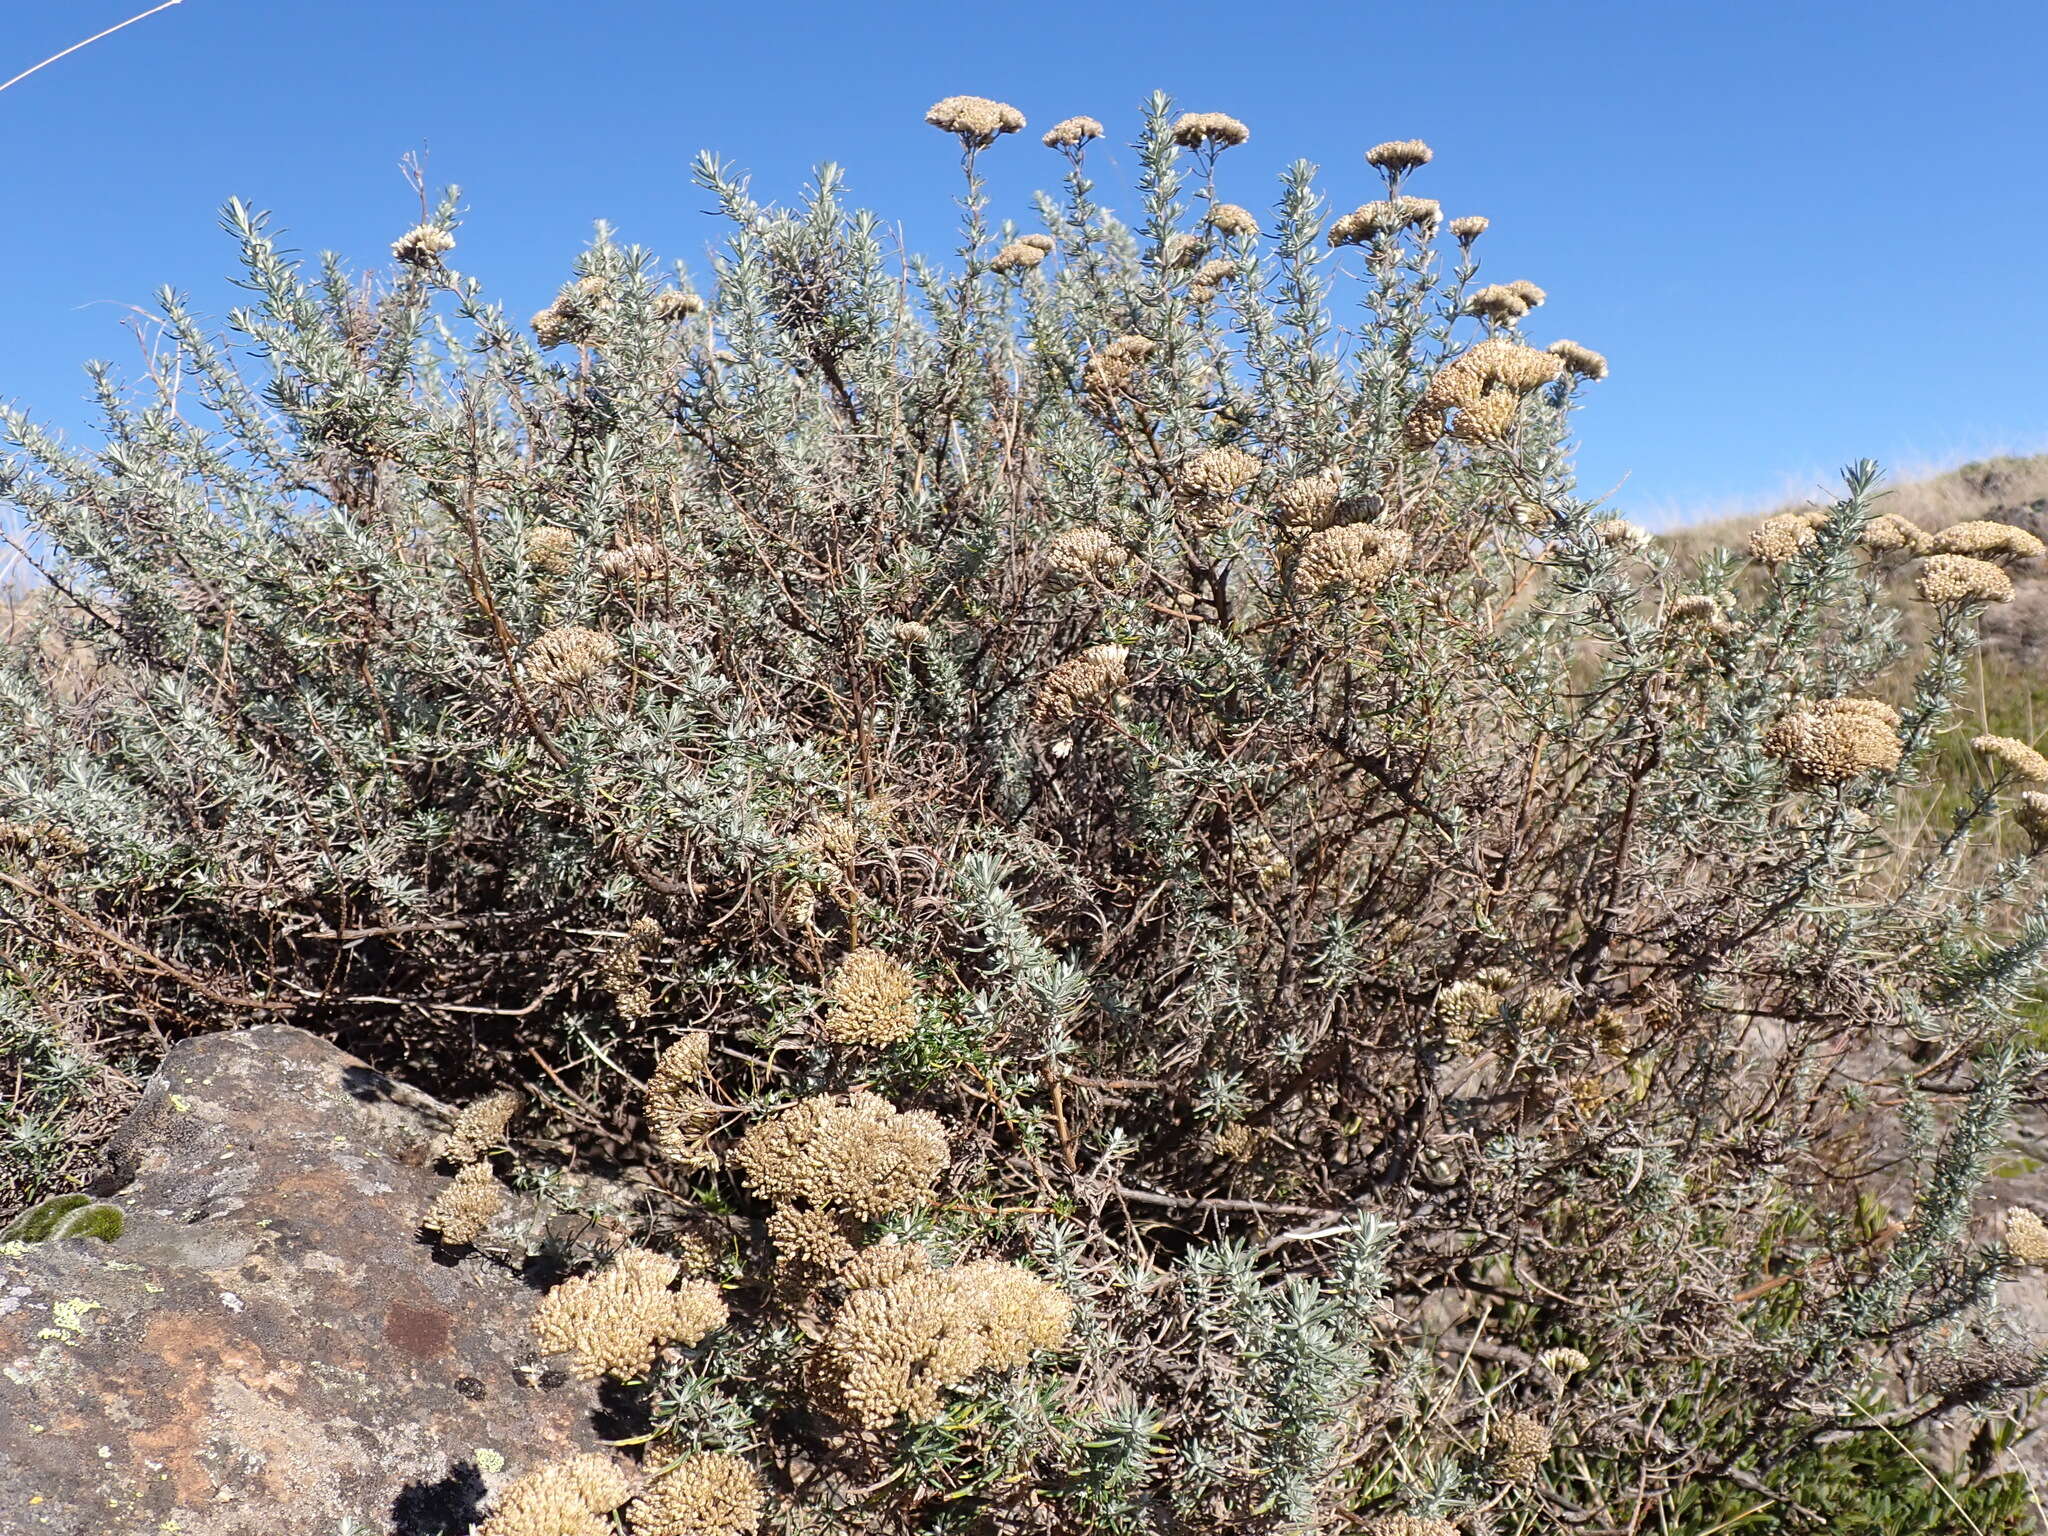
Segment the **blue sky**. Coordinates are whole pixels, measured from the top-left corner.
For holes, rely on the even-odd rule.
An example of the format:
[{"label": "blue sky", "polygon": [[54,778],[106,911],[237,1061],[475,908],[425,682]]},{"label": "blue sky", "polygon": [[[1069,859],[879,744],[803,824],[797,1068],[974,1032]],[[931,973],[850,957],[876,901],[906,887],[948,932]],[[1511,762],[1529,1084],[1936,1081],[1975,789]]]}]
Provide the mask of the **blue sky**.
[{"label": "blue sky", "polygon": [[[14,211],[0,226],[0,392],[69,427],[84,423],[82,360],[136,356],[121,318],[168,282],[217,314],[236,298],[215,210],[231,194],[273,210],[295,245],[373,262],[417,213],[398,159],[424,149],[432,179],[460,183],[471,211],[454,261],[523,313],[546,302],[595,220],[699,269],[716,227],[687,171],[700,147],[750,169],[763,199],[792,198],[818,160],[846,165],[854,198],[902,224],[913,246],[946,248],[955,157],[920,114],[935,97],[963,91],[1011,100],[1039,127],[1076,112],[1104,119],[1119,181],[1141,99],[1153,88],[1248,121],[1253,140],[1222,159],[1225,196],[1261,207],[1291,158],[1316,160],[1341,208],[1373,194],[1361,151],[1381,138],[1422,136],[1438,151],[1412,189],[1495,221],[1482,246],[1494,279],[1533,278],[1553,297],[1526,328],[1536,340],[1568,335],[1609,353],[1615,370],[1582,417],[1582,480],[1645,521],[1710,514],[1814,489],[1841,462],[1867,455],[1908,470],[1998,451],[2048,450],[2048,306],[2040,281],[2048,244],[2048,134],[2039,69],[2048,52],[2048,5],[2030,3],[1688,3],[1234,4],[678,4],[655,1],[187,0],[0,92],[0,165]],[[0,41],[0,79],[142,8],[148,0],[46,0],[13,6]],[[999,212],[1029,218],[1028,193],[1060,170],[1032,133],[1006,140],[987,156]]]}]

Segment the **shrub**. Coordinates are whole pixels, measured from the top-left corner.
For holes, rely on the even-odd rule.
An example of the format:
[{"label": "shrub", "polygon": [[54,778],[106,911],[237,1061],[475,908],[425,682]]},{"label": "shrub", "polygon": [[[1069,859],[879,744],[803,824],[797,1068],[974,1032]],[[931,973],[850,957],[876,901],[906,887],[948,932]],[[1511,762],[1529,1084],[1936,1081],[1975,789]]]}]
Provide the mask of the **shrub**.
[{"label": "shrub", "polygon": [[[1578,343],[1531,346],[1541,288],[1479,280],[1484,226],[1407,191],[1426,146],[1380,146],[1385,195],[1337,218],[1301,162],[1258,216],[1219,199],[1236,120],[1146,108],[1132,222],[1098,203],[1081,118],[1046,136],[1068,168],[1029,236],[993,219],[978,165],[1022,119],[999,103],[948,99],[966,173],[957,261],[893,264],[883,223],[843,207],[834,168],[786,212],[709,158],[695,172],[728,226],[705,296],[603,232],[528,333],[457,269],[452,197],[377,276],[292,262],[257,213],[228,206],[252,299],[218,339],[169,292],[155,373],[132,390],[97,369],[105,435],[86,452],[9,412],[3,487],[47,542],[58,640],[12,650],[0,690],[0,815],[62,838],[10,848],[0,882],[10,962],[110,1008],[136,1037],[287,1018],[457,1095],[518,1080],[553,1148],[645,1168],[667,1202],[641,1238],[687,1246],[726,1287],[730,1321],[640,1375],[651,1468],[690,1454],[744,1457],[780,1527],[1143,1531],[1631,1528],[1802,1507],[1777,1475],[1833,1479],[1944,1412],[1997,1410],[2043,1376],[1994,1311],[2007,1256],[1968,1241],[1972,1197],[2037,1066],[2015,1025],[2048,943],[2042,885],[2029,858],[1964,862],[2016,797],[1991,774],[1926,836],[1898,814],[1953,725],[1990,578],[1945,581],[1911,633],[1892,574],[1911,552],[1860,543],[1879,496],[1870,465],[1762,553],[1678,563],[1573,486],[1570,414],[1607,364]],[[854,1360],[916,1413],[845,1412],[832,1364]]]}]

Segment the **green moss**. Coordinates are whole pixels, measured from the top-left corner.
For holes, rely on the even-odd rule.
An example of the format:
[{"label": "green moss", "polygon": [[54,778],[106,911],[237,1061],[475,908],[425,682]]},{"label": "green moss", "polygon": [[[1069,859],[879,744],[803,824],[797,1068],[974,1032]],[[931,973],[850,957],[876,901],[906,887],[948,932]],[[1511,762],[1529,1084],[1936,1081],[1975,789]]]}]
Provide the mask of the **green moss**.
[{"label": "green moss", "polygon": [[91,1236],[110,1243],[122,1234],[125,1222],[119,1208],[104,1202],[95,1202],[90,1195],[74,1193],[49,1198],[24,1212],[0,1231],[0,1242],[33,1243]]}]

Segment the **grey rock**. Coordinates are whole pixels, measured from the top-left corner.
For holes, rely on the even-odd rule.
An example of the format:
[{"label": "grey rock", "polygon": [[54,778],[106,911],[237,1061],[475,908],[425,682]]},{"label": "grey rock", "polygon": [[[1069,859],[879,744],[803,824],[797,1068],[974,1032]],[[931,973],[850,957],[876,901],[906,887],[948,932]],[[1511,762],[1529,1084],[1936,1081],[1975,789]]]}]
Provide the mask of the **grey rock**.
[{"label": "grey rock", "polygon": [[538,1356],[527,1326],[544,1277],[526,1257],[546,1224],[531,1202],[516,1201],[509,1240],[480,1252],[439,1250],[419,1234],[419,1217],[448,1180],[431,1162],[427,1144],[449,1121],[447,1109],[298,1029],[270,1026],[191,1039],[173,1048],[109,1150],[116,1172],[98,1190],[127,1216],[121,1237],[8,1245],[0,1254],[0,1531],[78,1536],[337,1536],[342,1530],[421,1536],[466,1532],[495,1488],[546,1460],[603,1447],[593,1424],[594,1395]]}]

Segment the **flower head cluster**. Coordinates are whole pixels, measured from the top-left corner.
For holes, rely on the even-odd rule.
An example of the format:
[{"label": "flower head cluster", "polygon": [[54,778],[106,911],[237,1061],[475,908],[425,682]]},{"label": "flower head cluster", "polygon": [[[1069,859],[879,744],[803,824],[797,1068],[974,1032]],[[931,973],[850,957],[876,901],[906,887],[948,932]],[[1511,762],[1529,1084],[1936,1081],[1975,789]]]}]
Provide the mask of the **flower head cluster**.
[{"label": "flower head cluster", "polygon": [[488,1162],[478,1161],[466,1165],[459,1170],[450,1184],[432,1203],[421,1224],[424,1228],[435,1233],[443,1244],[463,1246],[474,1243],[501,1213],[504,1205],[504,1192]]},{"label": "flower head cluster", "polygon": [[2048,792],[2037,790],[2026,790],[2021,793],[2014,815],[2020,827],[2031,838],[2036,854],[2048,848]]},{"label": "flower head cluster", "polygon": [[626,1521],[632,1536],[743,1536],[759,1527],[763,1497],[758,1479],[749,1463],[725,1453],[696,1453],[657,1473],[625,1509]]},{"label": "flower head cluster", "polygon": [[1244,207],[1230,203],[1216,203],[1211,206],[1207,215],[1207,223],[1220,233],[1229,236],[1242,236],[1255,235],[1260,231],[1256,217]]},{"label": "flower head cluster", "polygon": [[470,1104],[458,1113],[450,1130],[434,1140],[432,1154],[439,1160],[462,1164],[473,1163],[503,1144],[509,1123],[524,1109],[525,1097],[519,1090],[509,1088],[496,1091]]},{"label": "flower head cluster", "polygon": [[842,1097],[824,1096],[807,1099],[750,1127],[731,1156],[760,1196],[778,1203],[794,1201],[871,1220],[911,1206],[931,1193],[949,1158],[944,1128],[935,1116],[923,1111],[898,1112],[884,1099],[862,1090]]},{"label": "flower head cluster", "polygon": [[1897,732],[1901,720],[1897,712],[1877,699],[1841,698],[1800,704],[1784,715],[1764,734],[1764,752],[1787,763],[1798,782],[1840,784],[1874,770],[1888,771],[1897,767],[1904,751]]},{"label": "flower head cluster", "polygon": [[640,539],[618,546],[600,553],[596,562],[597,571],[608,580],[629,588],[660,577],[669,567],[668,555],[660,545]]},{"label": "flower head cluster", "polygon": [[1331,247],[1368,244],[1377,238],[1394,235],[1404,229],[1415,229],[1427,235],[1440,224],[1442,217],[1441,205],[1434,200],[1404,195],[1365,204],[1333,221],[1325,237]]},{"label": "flower head cluster", "polygon": [[1928,535],[1918,525],[1897,514],[1881,514],[1867,520],[1858,537],[1858,543],[1870,550],[1878,552],[1903,551],[1912,554],[1925,552]]},{"label": "flower head cluster", "polygon": [[795,1205],[780,1205],[771,1213],[764,1225],[775,1250],[778,1271],[805,1286],[833,1274],[857,1254],[853,1238],[856,1225],[838,1212]]},{"label": "flower head cluster", "polygon": [[1427,164],[1433,159],[1433,151],[1425,142],[1418,139],[1379,142],[1365,153],[1367,163],[1381,170],[1404,173]]},{"label": "flower head cluster", "polygon": [[2012,560],[2036,558],[2048,551],[2048,545],[2030,532],[2009,524],[1984,519],[1957,522],[1926,537],[1925,547],[1928,553],[1971,556],[1989,560]]},{"label": "flower head cluster", "polygon": [[1451,233],[1460,244],[1468,246],[1490,227],[1490,218],[1478,215],[1468,215],[1452,219],[1448,226]]},{"label": "flower head cluster", "polygon": [[837,1278],[840,1285],[849,1291],[888,1285],[907,1275],[932,1269],[930,1251],[922,1244],[888,1240],[860,1250],[842,1264]]},{"label": "flower head cluster", "polygon": [[1916,584],[1917,593],[1922,600],[1937,605],[2007,602],[2013,600],[2014,590],[2010,576],[1997,564],[1972,556],[1957,554],[1936,554],[1927,559],[1921,569]]},{"label": "flower head cluster", "polygon": [[1991,734],[1985,734],[1972,739],[1972,750],[1991,761],[1999,775],[2034,784],[2048,784],[2048,758],[2027,743],[2012,738]]},{"label": "flower head cluster", "polygon": [[521,673],[526,682],[545,693],[566,693],[582,688],[602,677],[618,660],[623,650],[614,635],[574,625],[545,631],[531,644],[521,662]]},{"label": "flower head cluster", "polygon": [[852,1291],[811,1361],[812,1387],[831,1410],[865,1428],[884,1428],[901,1416],[916,1424],[938,1416],[946,1392],[959,1388],[983,1371],[1009,1369],[1026,1363],[1034,1351],[1059,1347],[1069,1332],[1074,1307],[1065,1293],[1017,1266],[996,1261],[980,1261],[945,1270],[915,1268],[887,1282]]},{"label": "flower head cluster", "polygon": [[605,1455],[591,1453],[548,1464],[514,1481],[496,1498],[492,1514],[478,1528],[478,1536],[610,1536],[614,1526],[603,1517],[628,1501],[632,1487],[625,1472]]},{"label": "flower head cluster", "polygon": [[1446,1518],[1421,1516],[1401,1513],[1380,1515],[1368,1520],[1360,1529],[1360,1536],[1461,1536],[1456,1523]]},{"label": "flower head cluster", "polygon": [[1763,519],[1751,533],[1747,546],[1753,559],[1772,565],[1781,564],[1793,558],[1801,548],[1816,542],[1815,521],[1806,513],[1781,513]]},{"label": "flower head cluster", "polygon": [[563,286],[553,303],[533,316],[531,323],[537,342],[544,348],[591,340],[598,316],[611,305],[610,295],[602,277],[592,274]]},{"label": "flower head cluster", "polygon": [[570,570],[581,542],[575,531],[558,525],[540,524],[527,530],[521,540],[521,551],[528,564],[536,571],[548,576],[559,576]]},{"label": "flower head cluster", "polygon": [[656,319],[666,323],[672,323],[690,318],[704,311],[705,305],[701,297],[682,289],[663,289],[654,295],[651,304],[652,313]]},{"label": "flower head cluster", "polygon": [[839,1044],[888,1045],[904,1039],[917,1025],[917,982],[913,973],[895,959],[877,949],[863,946],[850,951],[841,961],[826,987],[826,1010],[822,1026],[823,1038]]},{"label": "flower head cluster", "polygon": [[2048,1225],[2033,1211],[2020,1207],[2012,1207],[2005,1212],[2003,1242],[2009,1255],[2021,1264],[2038,1265],[2048,1264]]},{"label": "flower head cluster", "polygon": [[1497,336],[1478,343],[1433,374],[1403,428],[1410,441],[1425,447],[1443,434],[1445,414],[1454,408],[1459,412],[1451,432],[1463,441],[1492,442],[1501,439],[1514,424],[1522,396],[1561,377],[1567,364],[1558,356]]},{"label": "flower head cluster", "polygon": [[657,1059],[645,1101],[644,1116],[650,1141],[657,1153],[686,1167],[704,1167],[716,1161],[706,1143],[720,1116],[717,1104],[697,1086],[707,1072],[710,1040],[704,1032],[688,1032],[667,1047]]},{"label": "flower head cluster", "polygon": [[1214,298],[1224,284],[1237,278],[1241,271],[1239,263],[1230,259],[1215,259],[1204,263],[1192,276],[1189,290],[1190,296],[1198,302],[1206,302]]},{"label": "flower head cluster", "polygon": [[1607,547],[1626,552],[1636,552],[1647,548],[1651,540],[1649,532],[1640,526],[1623,519],[1605,519],[1594,524],[1593,532]]},{"label": "flower head cluster", "polygon": [[1187,148],[1209,147],[1218,148],[1242,145],[1249,139],[1249,131],[1244,123],[1222,112],[1183,113],[1173,124],[1171,131],[1176,143]]},{"label": "flower head cluster", "polygon": [[1081,525],[1059,530],[1046,541],[1042,553],[1045,563],[1053,572],[1071,581],[1108,577],[1117,573],[1127,564],[1128,555],[1111,535],[1103,528]]},{"label": "flower head cluster", "polygon": [[1097,645],[1054,666],[1040,681],[1031,699],[1033,717],[1042,728],[1065,724],[1091,707],[1113,703],[1127,682],[1128,648],[1118,645]]},{"label": "flower head cluster", "polygon": [[1477,289],[1467,296],[1465,305],[1467,312],[1494,323],[1513,322],[1526,316],[1534,306],[1518,284],[1492,284]]},{"label": "flower head cluster", "polygon": [[1512,1484],[1526,1484],[1532,1481],[1549,1455],[1552,1447],[1552,1431],[1540,1420],[1524,1412],[1511,1412],[1495,1422],[1490,1430],[1489,1459],[1492,1469],[1501,1482]]},{"label": "flower head cluster", "polygon": [[1127,335],[1113,340],[1097,350],[1083,369],[1083,385],[1093,394],[1104,397],[1113,396],[1127,389],[1138,371],[1156,349],[1157,344],[1146,337]]},{"label": "flower head cluster", "polygon": [[1035,269],[1044,262],[1053,245],[1048,236],[1028,236],[1005,244],[991,261],[991,269],[1000,273]]},{"label": "flower head cluster", "polygon": [[1310,595],[1344,593],[1357,597],[1368,597],[1381,589],[1394,573],[1409,563],[1413,548],[1406,530],[1377,524],[1351,524],[1325,528],[1311,535],[1303,545],[1295,573],[1297,589]]},{"label": "flower head cluster", "polygon": [[644,1249],[627,1247],[597,1274],[570,1278],[548,1292],[537,1308],[532,1327],[545,1353],[569,1353],[572,1372],[584,1380],[607,1374],[623,1378],[642,1375],[651,1367],[658,1347],[669,1343],[694,1344],[725,1323],[729,1312],[715,1284],[693,1278],[671,1291],[682,1267],[676,1260]]},{"label": "flower head cluster", "polygon": [[1560,361],[1569,373],[1597,382],[1608,377],[1609,365],[1603,354],[1570,340],[1559,340],[1550,344],[1545,350]]},{"label": "flower head cluster", "polygon": [[1183,488],[1195,496],[1210,500],[1220,500],[1233,495],[1251,484],[1259,475],[1262,466],[1257,458],[1237,447],[1226,446],[1202,450],[1186,460],[1179,475]]},{"label": "flower head cluster", "polygon": [[1073,116],[1058,122],[1043,135],[1042,141],[1047,148],[1073,149],[1103,136],[1104,128],[1100,121],[1086,116]]},{"label": "flower head cluster", "polygon": [[1335,516],[1340,505],[1344,478],[1343,466],[1334,464],[1288,481],[1275,493],[1274,506],[1282,522],[1292,529],[1314,531],[1328,526]]},{"label": "flower head cluster", "polygon": [[394,259],[404,264],[425,267],[439,264],[443,256],[457,245],[454,236],[446,230],[432,224],[421,224],[408,231],[392,244],[391,252]]},{"label": "flower head cluster", "polygon": [[974,148],[986,147],[1002,134],[1017,132],[1026,126],[1026,120],[1014,107],[991,99],[968,95],[957,95],[937,101],[926,112],[924,122],[959,137],[965,145]]}]

